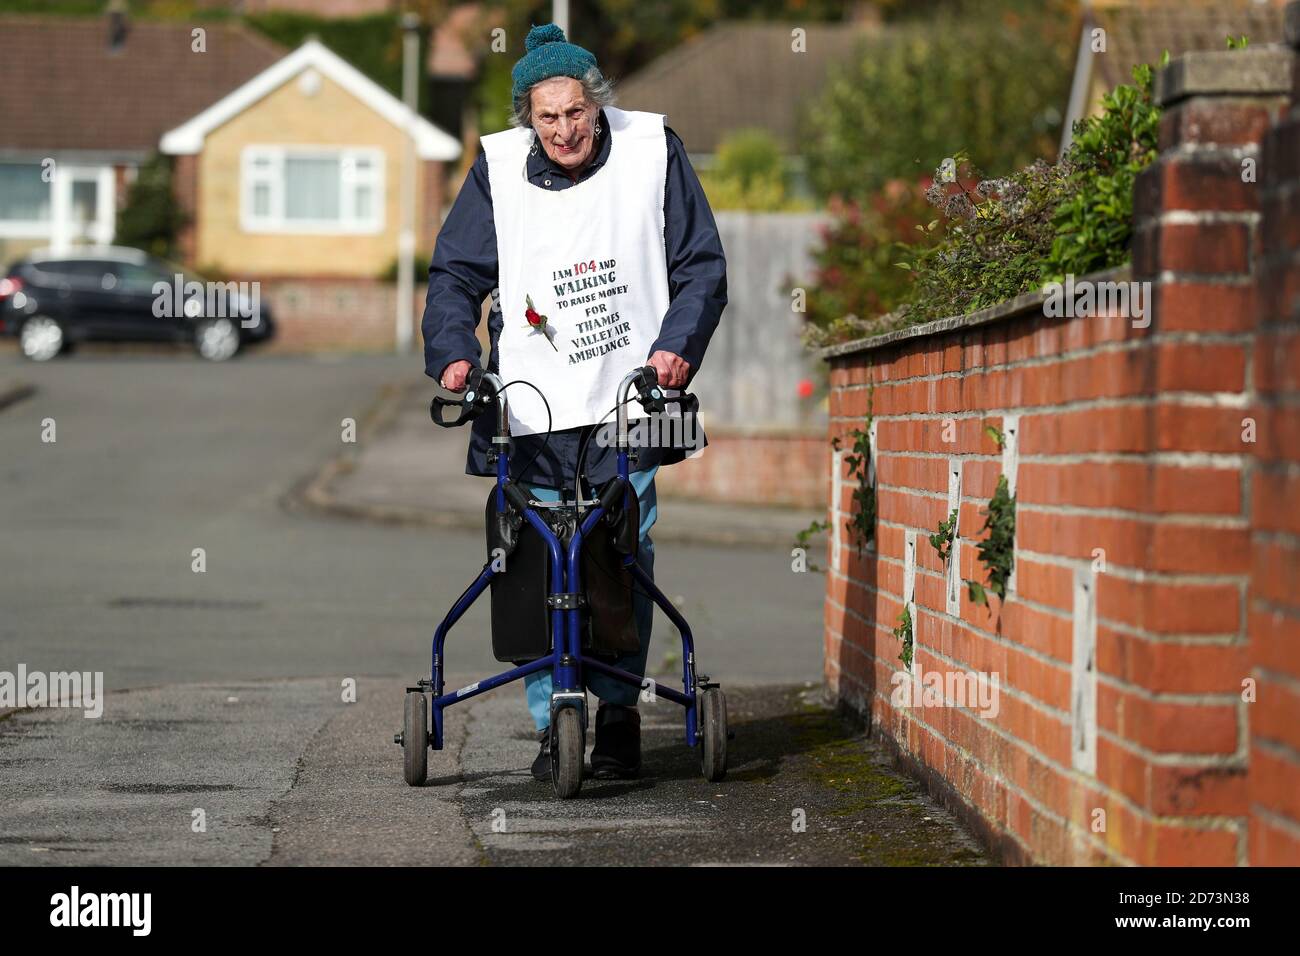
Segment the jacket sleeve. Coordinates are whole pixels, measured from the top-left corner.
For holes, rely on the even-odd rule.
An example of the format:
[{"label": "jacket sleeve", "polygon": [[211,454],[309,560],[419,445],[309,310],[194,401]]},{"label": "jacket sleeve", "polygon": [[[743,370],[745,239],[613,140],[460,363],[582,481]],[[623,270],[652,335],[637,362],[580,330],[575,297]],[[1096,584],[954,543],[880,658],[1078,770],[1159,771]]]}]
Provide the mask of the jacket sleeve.
[{"label": "jacket sleeve", "polygon": [[481,366],[481,347],[474,333],[482,314],[482,302],[496,288],[498,280],[498,258],[489,182],[485,154],[479,154],[438,234],[429,269],[429,281],[422,327],[427,375],[437,380],[448,365],[462,359]]},{"label": "jacket sleeve", "polygon": [[670,305],[662,321],[659,335],[649,352],[664,350],[678,355],[691,364],[691,378],[699,369],[706,349],[727,301],[726,261],[714,217],[698,178],[690,164],[683,143],[674,131],[666,129],[668,149],[665,195],[665,238]]}]

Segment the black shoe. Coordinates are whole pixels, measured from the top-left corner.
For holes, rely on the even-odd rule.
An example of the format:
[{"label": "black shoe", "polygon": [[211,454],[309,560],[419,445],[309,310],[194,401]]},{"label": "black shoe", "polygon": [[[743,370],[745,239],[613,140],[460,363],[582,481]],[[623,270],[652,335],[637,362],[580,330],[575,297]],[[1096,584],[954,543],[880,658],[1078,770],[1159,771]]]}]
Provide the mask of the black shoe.
[{"label": "black shoe", "polygon": [[540,782],[551,782],[552,770],[550,735],[550,731],[549,727],[537,733],[540,746],[539,752],[532,765],[531,772],[534,778]]},{"label": "black shoe", "polygon": [[625,779],[637,777],[641,765],[640,742],[640,714],[636,707],[602,703],[597,710],[595,725],[595,741],[591,756],[592,775],[599,779]]}]

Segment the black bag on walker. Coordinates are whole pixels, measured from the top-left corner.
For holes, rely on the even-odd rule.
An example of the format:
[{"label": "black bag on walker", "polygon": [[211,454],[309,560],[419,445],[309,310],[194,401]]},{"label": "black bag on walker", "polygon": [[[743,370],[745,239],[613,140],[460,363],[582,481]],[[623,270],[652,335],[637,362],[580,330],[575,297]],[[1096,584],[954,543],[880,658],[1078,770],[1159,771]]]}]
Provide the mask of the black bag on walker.
[{"label": "black bag on walker", "polygon": [[[551,653],[550,612],[545,600],[550,592],[549,550],[541,535],[508,504],[504,512],[498,512],[495,484],[489,492],[485,510],[488,560],[503,560],[505,569],[494,575],[490,583],[493,656],[499,661],[521,664]],[[631,546],[636,547],[636,499],[633,495],[631,510],[604,517],[584,542],[581,569],[586,608],[580,641],[584,652],[601,657],[616,657],[640,649],[632,608],[632,574],[621,563],[627,547],[627,525],[632,523]],[[538,509],[538,514],[556,531],[565,550],[572,535],[572,509]]]}]

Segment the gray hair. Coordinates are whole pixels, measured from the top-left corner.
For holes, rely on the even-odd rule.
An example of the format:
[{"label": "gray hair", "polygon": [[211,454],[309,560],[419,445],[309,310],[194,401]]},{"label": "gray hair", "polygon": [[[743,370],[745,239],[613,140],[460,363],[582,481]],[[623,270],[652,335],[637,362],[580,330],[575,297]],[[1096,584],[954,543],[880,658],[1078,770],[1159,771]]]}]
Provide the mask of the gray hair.
[{"label": "gray hair", "polygon": [[[613,105],[616,97],[613,83],[593,67],[579,80],[586,98],[600,108]],[[520,98],[514,101],[510,122],[512,126],[520,128],[532,128],[531,103],[532,87]]]}]

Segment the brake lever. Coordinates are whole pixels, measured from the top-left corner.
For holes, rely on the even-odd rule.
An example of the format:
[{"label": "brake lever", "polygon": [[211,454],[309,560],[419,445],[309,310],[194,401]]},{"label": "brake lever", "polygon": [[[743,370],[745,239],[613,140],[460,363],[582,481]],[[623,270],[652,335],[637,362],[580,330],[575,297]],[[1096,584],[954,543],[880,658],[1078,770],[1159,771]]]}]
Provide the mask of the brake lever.
[{"label": "brake lever", "polygon": [[[442,427],[459,427],[476,416],[495,400],[490,388],[483,388],[483,370],[473,367],[467,375],[465,390],[458,392],[447,389],[437,382],[434,383],[434,396],[430,405],[430,417],[433,422]],[[447,413],[452,409],[457,409],[452,415]]]},{"label": "brake lever", "polygon": [[698,412],[699,404],[698,397],[693,394],[682,393],[676,396],[668,396],[658,384],[657,372],[653,366],[645,366],[642,370],[642,383],[638,388],[638,398],[644,409],[652,413],[667,414],[667,404],[672,403],[678,404],[680,415],[694,414]]},{"label": "brake lever", "polygon": [[665,395],[663,390],[658,384],[657,372],[653,366],[646,365],[641,371],[641,380],[637,387],[638,400],[646,412],[666,414]]}]

